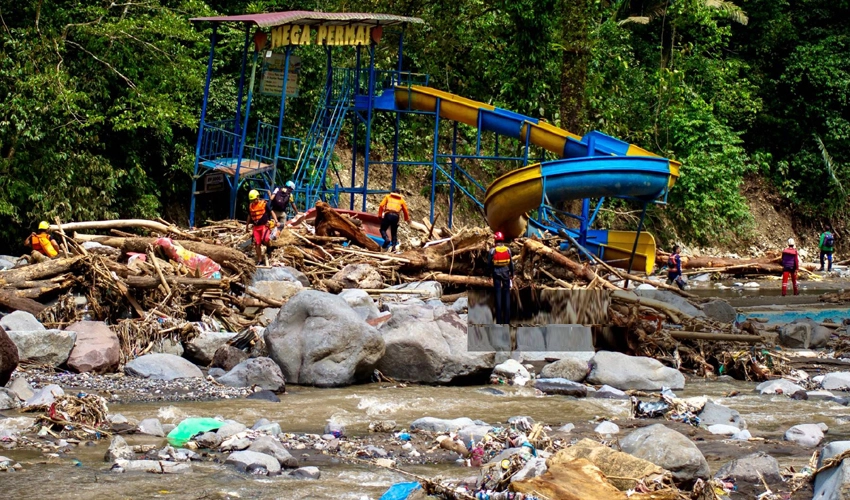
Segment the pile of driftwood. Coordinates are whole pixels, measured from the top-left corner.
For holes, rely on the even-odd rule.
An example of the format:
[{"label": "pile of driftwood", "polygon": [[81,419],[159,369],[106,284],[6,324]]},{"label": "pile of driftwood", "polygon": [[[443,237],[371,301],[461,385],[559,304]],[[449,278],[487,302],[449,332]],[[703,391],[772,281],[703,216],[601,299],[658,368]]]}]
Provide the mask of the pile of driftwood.
[{"label": "pile of driftwood", "polygon": [[[726,258],[716,257],[682,257],[682,269],[685,274],[718,273],[738,276],[751,275],[776,275],[782,273],[781,256],[780,251],[768,252],[765,257],[754,259]],[[659,249],[656,253],[656,262],[661,263],[668,262],[670,254]],[[802,263],[800,273],[812,275],[817,266],[813,264]]]}]

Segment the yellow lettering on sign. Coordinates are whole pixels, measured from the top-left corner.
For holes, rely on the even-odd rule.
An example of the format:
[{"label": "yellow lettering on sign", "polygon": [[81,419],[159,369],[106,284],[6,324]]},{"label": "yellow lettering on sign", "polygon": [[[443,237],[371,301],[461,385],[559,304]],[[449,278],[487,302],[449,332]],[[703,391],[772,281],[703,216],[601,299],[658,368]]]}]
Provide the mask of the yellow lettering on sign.
[{"label": "yellow lettering on sign", "polygon": [[345,41],[346,45],[355,45],[355,31],[356,31],[354,26],[345,26]]},{"label": "yellow lettering on sign", "polygon": [[289,33],[292,25],[285,25],[283,26],[277,27],[272,30],[272,48],[278,47],[284,45],[289,45]]},{"label": "yellow lettering on sign", "polygon": [[289,44],[294,44],[292,45],[298,44],[301,27],[301,26],[297,25],[293,25],[290,31],[290,36],[289,41],[288,39]]},{"label": "yellow lettering on sign", "polygon": [[335,26],[335,37],[336,45],[345,45],[345,26]]},{"label": "yellow lettering on sign", "polygon": [[321,45],[325,43],[328,31],[326,26],[322,25],[320,25],[317,29],[316,43],[317,45]]},{"label": "yellow lettering on sign", "polygon": [[334,28],[331,26],[327,28],[327,35],[325,40],[325,44],[328,45],[334,45],[334,36],[335,32]]},{"label": "yellow lettering on sign", "polygon": [[301,37],[299,43],[302,45],[310,45],[311,41],[310,42],[310,37],[311,31],[309,26],[305,26],[302,28],[302,32]]}]

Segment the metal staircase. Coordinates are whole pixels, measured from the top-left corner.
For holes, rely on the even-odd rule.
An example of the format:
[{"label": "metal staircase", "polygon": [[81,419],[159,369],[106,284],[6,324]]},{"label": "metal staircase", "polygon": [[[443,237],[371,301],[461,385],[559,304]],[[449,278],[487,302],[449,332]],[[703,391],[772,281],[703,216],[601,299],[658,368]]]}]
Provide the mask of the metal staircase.
[{"label": "metal staircase", "polygon": [[294,181],[296,185],[295,196],[296,203],[308,209],[321,199],[325,201],[325,195],[333,191],[326,188],[326,176],[327,170],[332,161],[335,147],[343,125],[346,114],[352,105],[353,87],[347,71],[339,78],[334,78],[334,84],[326,86],[326,92],[317,108],[310,130],[299,155],[294,174]]}]

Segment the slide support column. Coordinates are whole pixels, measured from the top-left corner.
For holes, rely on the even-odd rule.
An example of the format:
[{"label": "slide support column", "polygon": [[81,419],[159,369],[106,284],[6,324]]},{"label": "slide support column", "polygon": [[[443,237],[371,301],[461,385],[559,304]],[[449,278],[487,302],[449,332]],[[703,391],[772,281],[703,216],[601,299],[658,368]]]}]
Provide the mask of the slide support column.
[{"label": "slide support column", "polygon": [[[647,208],[647,203],[644,203],[642,212],[637,231],[635,240],[629,262],[628,273],[631,274],[632,270],[633,262],[639,240],[640,235],[644,221]],[[625,288],[628,288],[629,282],[628,277],[625,282]]]}]

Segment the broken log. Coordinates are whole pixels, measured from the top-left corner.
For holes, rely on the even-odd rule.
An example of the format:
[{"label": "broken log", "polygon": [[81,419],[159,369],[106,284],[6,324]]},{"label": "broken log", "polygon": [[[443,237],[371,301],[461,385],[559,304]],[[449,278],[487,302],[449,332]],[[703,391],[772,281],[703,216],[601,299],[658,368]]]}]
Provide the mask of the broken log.
[{"label": "broken log", "polygon": [[376,251],[380,250],[380,246],[370,238],[348,218],[343,217],[338,213],[327,203],[320,201],[316,203],[315,232],[316,236],[331,236],[338,235],[348,238],[352,243],[369,250]]},{"label": "broken log", "polygon": [[576,262],[561,254],[553,249],[534,239],[527,239],[524,244],[522,254],[526,254],[526,252],[538,254],[563,267],[572,273],[577,278],[588,283],[592,282],[595,278],[605,289],[620,290],[615,285],[601,278],[591,269],[587,265],[583,265]]},{"label": "broken log", "polygon": [[[744,259],[713,257],[682,257],[681,259],[683,270],[705,270],[705,272],[717,272],[729,274],[782,274],[781,256],[769,256],[756,259]],[[657,251],[656,256],[657,261],[666,263],[669,259],[669,253]],[[813,264],[801,263],[801,268],[812,272],[817,266]]]},{"label": "broken log", "polygon": [[696,332],[674,331],[667,332],[675,339],[680,340],[701,340],[724,341],[751,343],[756,343],[763,342],[764,338],[760,335],[728,334],[708,332]]},{"label": "broken log", "polygon": [[37,315],[44,310],[46,306],[34,300],[16,296],[8,290],[0,290],[0,307],[13,311],[18,310],[27,312],[34,315]]},{"label": "broken log", "polygon": [[663,302],[656,300],[638,296],[631,292],[617,289],[612,294],[612,299],[616,299],[627,303],[643,305],[665,313],[675,323],[681,323],[681,318],[688,319],[692,319],[692,316]]},{"label": "broken log", "polygon": [[[163,279],[170,285],[183,285],[200,289],[208,289],[213,288],[228,289],[229,285],[226,281],[217,279],[206,279],[168,276]],[[162,282],[159,277],[135,276],[129,276],[126,280],[127,286],[134,288],[151,289],[160,286]]]},{"label": "broken log", "polygon": [[442,273],[431,273],[433,274],[423,275],[419,278],[422,280],[432,280],[442,283],[440,284],[463,286],[477,288],[489,288],[493,287],[492,279],[488,277],[475,276],[453,275]]},{"label": "broken log", "polygon": [[487,251],[489,236],[484,230],[474,229],[461,232],[457,235],[443,242],[420,249],[408,250],[400,255],[407,261],[401,264],[401,271],[405,273],[428,271],[443,272],[452,274],[469,275],[475,267],[477,256]]},{"label": "broken log", "polygon": [[[126,219],[122,220],[96,221],[75,222],[63,224],[61,227],[64,231],[73,231],[102,229],[125,228],[142,228],[159,232],[165,234],[170,232],[179,233],[183,233],[179,228],[150,220],[140,219]],[[50,226],[50,231],[58,231],[60,227],[55,224]]]},{"label": "broken log", "polygon": [[83,258],[80,255],[75,257],[47,260],[40,263],[13,269],[6,271],[0,271],[0,286],[13,283],[25,281],[36,281],[56,276],[70,271],[73,266]]}]

